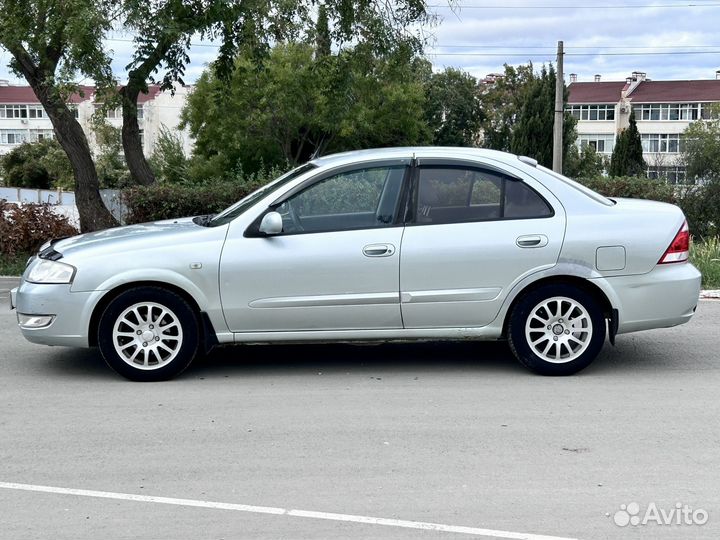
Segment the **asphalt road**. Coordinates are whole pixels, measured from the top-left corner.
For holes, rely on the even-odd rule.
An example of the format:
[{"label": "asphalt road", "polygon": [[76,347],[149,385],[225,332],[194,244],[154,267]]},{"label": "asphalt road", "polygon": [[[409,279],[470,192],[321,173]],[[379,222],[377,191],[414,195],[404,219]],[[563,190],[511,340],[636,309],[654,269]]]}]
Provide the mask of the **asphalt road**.
[{"label": "asphalt road", "polygon": [[[470,538],[474,535],[375,524],[274,513],[257,513],[257,509],[160,504],[150,496],[317,511],[576,538],[720,538],[720,353],[720,301],[702,301],[694,319],[685,326],[618,337],[616,348],[608,347],[589,369],[571,378],[546,378],[530,375],[515,362],[505,344],[435,344],[371,346],[245,346],[219,350],[169,383],[141,384],[121,380],[106,367],[97,352],[31,345],[21,338],[7,300],[8,281],[0,280],[0,538],[107,539],[126,538],[180,539],[221,538]],[[641,518],[650,503],[667,513],[679,502],[708,513],[706,525],[616,525],[613,519],[621,504],[639,503]],[[12,489],[5,482],[146,496],[141,500]]]}]

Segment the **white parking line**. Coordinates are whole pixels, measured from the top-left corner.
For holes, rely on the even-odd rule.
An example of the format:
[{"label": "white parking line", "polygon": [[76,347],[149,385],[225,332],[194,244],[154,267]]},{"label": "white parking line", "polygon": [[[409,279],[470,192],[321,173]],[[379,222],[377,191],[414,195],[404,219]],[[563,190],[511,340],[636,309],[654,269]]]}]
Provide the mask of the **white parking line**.
[{"label": "white parking line", "polygon": [[25,491],[39,492],[87,497],[113,499],[142,502],[237,511],[264,514],[269,514],[367,524],[465,534],[488,537],[522,540],[575,540],[570,538],[461,526],[364,516],[272,507],[164,497],[56,487],[16,483],[0,482],[0,488]]}]

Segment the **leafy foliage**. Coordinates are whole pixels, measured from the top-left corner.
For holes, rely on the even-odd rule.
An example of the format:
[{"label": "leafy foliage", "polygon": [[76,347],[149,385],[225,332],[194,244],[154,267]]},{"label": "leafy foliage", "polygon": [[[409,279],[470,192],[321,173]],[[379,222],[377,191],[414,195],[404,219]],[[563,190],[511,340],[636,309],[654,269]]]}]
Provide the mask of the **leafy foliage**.
[{"label": "leafy foliage", "polygon": [[482,123],[484,135],[483,147],[504,151],[510,151],[511,145],[512,133],[518,118],[518,113],[526,99],[526,94],[531,82],[535,77],[532,63],[515,67],[505,64],[503,75],[483,89],[481,99],[484,107],[485,117]]},{"label": "leafy foliage", "polygon": [[39,189],[60,188],[68,190],[73,188],[73,175],[69,160],[58,143],[54,140],[45,139],[34,143],[23,143],[4,156],[0,157],[0,165],[3,169],[5,183],[12,186]]},{"label": "leafy foliage", "polygon": [[131,185],[131,179],[123,158],[122,149],[122,144],[120,138],[120,129],[103,122],[96,122],[94,128],[94,133],[98,149],[95,161],[101,188],[117,189]]},{"label": "leafy foliage", "polygon": [[574,178],[584,177],[588,178],[601,176],[606,167],[605,158],[595,150],[592,146],[588,145],[579,150],[576,145],[571,145],[568,150],[563,164],[564,174],[569,177]]},{"label": "leafy foliage", "polygon": [[[539,74],[532,73],[527,82],[527,86],[522,92],[523,99],[510,139],[510,150],[514,153],[531,157],[546,167],[552,167],[553,159],[553,136],[556,74],[552,64],[549,68],[543,66]],[[563,154],[566,155],[569,148],[573,145],[575,138],[575,119],[567,112],[564,116],[563,133]],[[567,89],[565,89],[565,100],[567,100]]]},{"label": "leafy foliage", "polygon": [[642,142],[637,126],[634,111],[630,113],[629,127],[620,131],[617,137],[616,143],[612,154],[610,166],[608,173],[612,176],[645,176],[646,163],[643,157]]},{"label": "leafy foliage", "polygon": [[674,193],[673,186],[666,182],[633,176],[617,177],[596,176],[587,178],[578,178],[578,182],[582,183],[591,189],[607,197],[621,197],[645,199],[671,203],[675,203],[676,199]]},{"label": "leafy foliage", "polygon": [[699,180],[712,177],[720,177],[720,120],[716,119],[702,120],[691,123],[683,134],[684,143],[683,160],[686,166],[686,177],[691,180]]},{"label": "leafy foliage", "polygon": [[477,146],[479,134],[484,117],[480,99],[477,80],[471,75],[461,70],[453,68],[447,68],[439,73],[432,73],[426,85],[427,104],[426,109],[426,115],[429,126],[433,133],[433,144],[441,146]]},{"label": "leafy foliage", "polygon": [[281,175],[279,169],[272,169],[268,171],[264,170],[246,176],[237,170],[234,177],[227,176],[222,179],[215,179],[199,184],[182,183],[178,184],[156,184],[152,186],[135,186],[127,188],[122,192],[122,201],[128,207],[127,224],[140,223],[182,217],[217,213]]},{"label": "leafy foliage", "polygon": [[154,170],[156,176],[161,182],[168,183],[182,183],[188,181],[188,160],[184,153],[182,139],[162,125],[152,153],[150,163]]},{"label": "leafy foliage", "polygon": [[424,90],[417,74],[419,67],[407,54],[378,58],[362,48],[315,60],[312,46],[303,44],[287,44],[274,47],[261,70],[256,69],[248,56],[239,57],[228,88],[208,70],[202,75],[183,112],[182,120],[196,140],[195,151],[190,167],[190,176],[194,178],[219,177],[241,163],[245,171],[257,171],[263,166],[293,165],[307,161],[313,154],[351,149],[430,142],[430,135],[423,116]]},{"label": "leafy foliage", "polygon": [[16,254],[34,252],[48,239],[78,234],[77,230],[69,223],[68,218],[53,211],[52,205],[46,204],[11,204],[0,198],[0,253],[12,256]]},{"label": "leafy foliage", "polygon": [[681,187],[678,197],[678,203],[683,210],[687,218],[691,232],[695,235],[704,238],[720,235],[720,177],[715,177],[702,184]]}]

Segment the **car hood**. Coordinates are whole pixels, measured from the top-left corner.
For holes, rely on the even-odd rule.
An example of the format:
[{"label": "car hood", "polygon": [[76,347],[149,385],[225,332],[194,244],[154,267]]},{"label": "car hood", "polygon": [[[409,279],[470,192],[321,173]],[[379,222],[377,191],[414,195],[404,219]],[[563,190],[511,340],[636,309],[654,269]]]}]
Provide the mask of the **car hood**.
[{"label": "car hood", "polygon": [[118,252],[136,245],[147,247],[159,244],[165,245],[171,243],[180,245],[188,240],[187,236],[195,234],[208,229],[194,223],[192,218],[182,218],[113,228],[79,235],[57,241],[52,246],[54,250],[66,256],[90,250],[97,251],[111,251]]}]

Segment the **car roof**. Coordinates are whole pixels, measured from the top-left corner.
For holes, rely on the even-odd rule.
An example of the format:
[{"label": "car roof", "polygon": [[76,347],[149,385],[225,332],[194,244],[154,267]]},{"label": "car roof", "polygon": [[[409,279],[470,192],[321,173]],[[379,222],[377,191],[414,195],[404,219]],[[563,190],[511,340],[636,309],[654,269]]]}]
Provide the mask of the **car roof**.
[{"label": "car roof", "polygon": [[417,146],[413,147],[397,147],[362,150],[337,153],[313,159],[312,163],[318,166],[337,166],[378,159],[423,158],[477,158],[484,157],[518,166],[518,156],[496,150],[462,147]]}]

